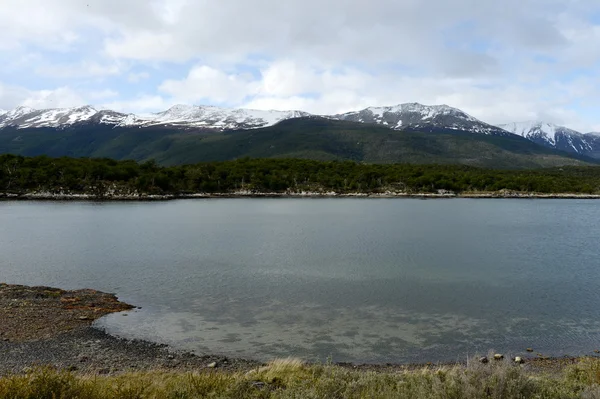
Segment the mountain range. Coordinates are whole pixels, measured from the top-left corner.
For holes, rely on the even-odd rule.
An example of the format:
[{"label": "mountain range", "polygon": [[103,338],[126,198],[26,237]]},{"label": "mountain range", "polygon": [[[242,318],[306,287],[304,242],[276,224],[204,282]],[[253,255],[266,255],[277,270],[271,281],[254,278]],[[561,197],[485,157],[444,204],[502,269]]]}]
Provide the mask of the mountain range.
[{"label": "mountain range", "polygon": [[[502,151],[527,153],[531,160],[516,162],[524,167],[551,166],[557,164],[588,163],[600,158],[600,133],[583,134],[574,130],[544,122],[509,123],[495,126],[477,119],[459,109],[444,105],[426,106],[415,102],[386,107],[371,107],[358,111],[333,115],[314,115],[301,111],[268,111],[200,106],[176,105],[165,111],[151,114],[129,114],[106,110],[97,110],[91,106],[38,110],[26,107],[19,107],[9,111],[0,110],[0,153],[10,152],[26,155],[104,156],[120,159],[132,158],[138,160],[157,158],[169,163],[232,159],[241,156],[294,156],[333,159],[350,159],[373,162],[453,162],[488,166],[503,165],[508,167],[506,153],[501,154],[485,146],[501,144]],[[464,152],[475,144],[488,148],[486,154],[494,159],[490,162],[485,161],[484,154]],[[189,147],[176,150],[186,156],[173,156],[173,144],[183,142]],[[359,146],[361,151],[353,153],[335,149],[335,144],[347,149]],[[258,141],[271,151],[260,151],[255,147]],[[286,152],[280,151],[282,138],[286,138]],[[422,150],[443,142],[443,148]],[[349,137],[356,138],[358,144],[346,142]],[[343,130],[343,142],[336,141]],[[398,142],[407,147],[400,152]],[[277,131],[280,136],[268,136]],[[388,138],[384,144],[381,140],[382,136]],[[330,143],[323,141],[328,136]]]}]

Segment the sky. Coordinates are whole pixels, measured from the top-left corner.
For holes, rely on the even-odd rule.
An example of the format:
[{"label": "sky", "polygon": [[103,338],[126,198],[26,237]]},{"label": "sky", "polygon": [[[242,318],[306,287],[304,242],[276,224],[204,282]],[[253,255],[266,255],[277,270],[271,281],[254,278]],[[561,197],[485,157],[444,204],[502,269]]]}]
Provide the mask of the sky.
[{"label": "sky", "polygon": [[0,110],[23,105],[39,109],[88,105],[124,112],[144,113],[162,111],[176,104],[210,105],[279,110],[297,109],[323,115],[408,102],[451,105],[492,124],[536,119],[559,124],[584,132],[600,130],[600,1],[594,0],[178,0],[0,0]]}]

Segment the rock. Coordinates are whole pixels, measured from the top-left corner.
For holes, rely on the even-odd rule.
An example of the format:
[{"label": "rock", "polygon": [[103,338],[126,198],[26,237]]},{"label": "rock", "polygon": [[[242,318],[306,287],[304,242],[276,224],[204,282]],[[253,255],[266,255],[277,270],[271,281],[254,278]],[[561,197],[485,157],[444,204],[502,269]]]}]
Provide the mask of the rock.
[{"label": "rock", "polygon": [[479,362],[483,364],[487,364],[489,362],[488,358],[484,356],[485,357],[480,357],[479,360]]},{"label": "rock", "polygon": [[495,354],[494,357],[495,360],[503,360],[504,358],[505,357],[501,354]]},{"label": "rock", "polygon": [[514,363],[523,364],[524,362],[524,360],[520,357],[516,356],[518,357],[515,357],[514,361],[516,362]]},{"label": "rock", "polygon": [[122,316],[128,316],[128,314],[127,313],[123,313]]},{"label": "rock", "polygon": [[529,352],[533,352],[534,351],[533,348],[527,348],[526,351]]},{"label": "rock", "polygon": [[600,353],[600,350],[594,350],[594,353],[598,353],[596,354]]},{"label": "rock", "polygon": [[251,383],[254,388],[261,389],[265,387],[266,385],[266,383],[261,381],[254,381]]},{"label": "rock", "polygon": [[167,355],[168,359],[172,360],[176,357],[173,355],[168,355],[168,357]]},{"label": "rock", "polygon": [[215,368],[217,367],[217,363],[215,362],[213,362],[209,364],[208,363],[207,368]]},{"label": "rock", "polygon": [[80,315],[79,320],[89,320],[91,319],[87,316],[81,316]]}]

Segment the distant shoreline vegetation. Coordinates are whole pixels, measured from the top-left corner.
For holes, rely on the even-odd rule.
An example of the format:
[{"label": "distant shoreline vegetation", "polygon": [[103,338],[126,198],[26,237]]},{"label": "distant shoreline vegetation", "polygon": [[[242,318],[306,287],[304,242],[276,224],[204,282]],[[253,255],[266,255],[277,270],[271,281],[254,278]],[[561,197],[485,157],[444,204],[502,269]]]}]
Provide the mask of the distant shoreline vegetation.
[{"label": "distant shoreline vegetation", "polygon": [[8,198],[111,199],[161,199],[212,196],[364,196],[514,197],[589,198],[600,197],[600,166],[567,166],[558,168],[527,170],[507,170],[485,169],[461,165],[369,164],[348,161],[317,161],[301,159],[254,159],[246,158],[233,161],[200,163],[191,165],[164,167],[154,162],[117,161],[113,159],[29,157],[10,155],[0,155],[0,197]]}]

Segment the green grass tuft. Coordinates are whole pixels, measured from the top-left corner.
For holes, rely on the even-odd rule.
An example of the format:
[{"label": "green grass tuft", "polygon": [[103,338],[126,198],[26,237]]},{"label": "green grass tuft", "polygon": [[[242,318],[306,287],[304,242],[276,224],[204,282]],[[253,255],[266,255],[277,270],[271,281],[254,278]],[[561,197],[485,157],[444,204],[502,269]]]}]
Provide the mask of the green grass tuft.
[{"label": "green grass tuft", "polygon": [[585,359],[559,372],[547,373],[528,370],[526,366],[515,365],[509,360],[484,365],[474,361],[467,367],[442,367],[415,371],[379,372],[358,371],[331,365],[308,365],[296,359],[285,359],[271,362],[266,366],[247,373],[229,373],[217,370],[184,373],[159,371],[142,373],[132,373],[115,376],[89,376],[43,368],[37,369],[26,375],[17,375],[0,378],[0,398],[25,399],[57,399],[84,398],[88,399],[137,398],[175,399],[194,398],[355,398],[413,398],[444,399],[496,398],[500,399],[525,398],[600,398],[600,359]]}]

